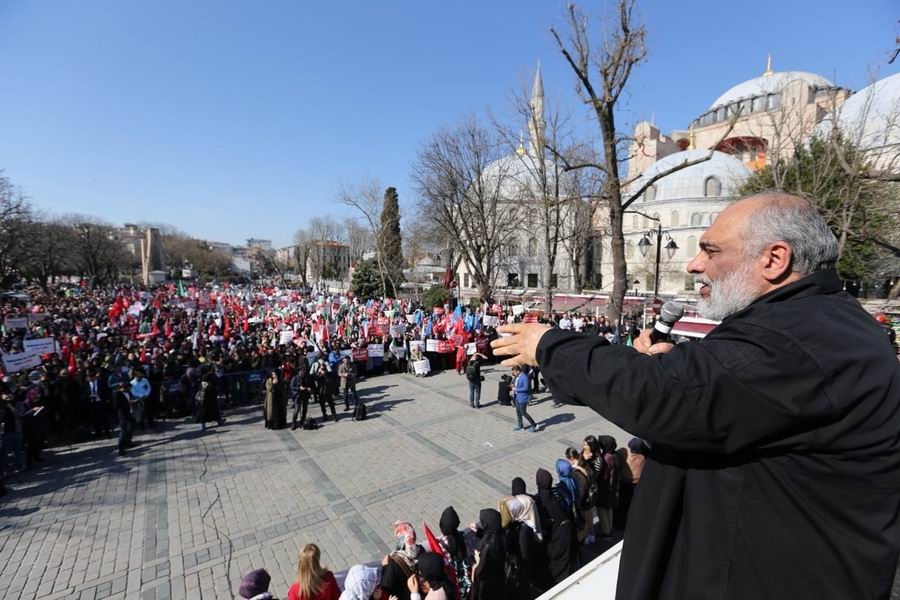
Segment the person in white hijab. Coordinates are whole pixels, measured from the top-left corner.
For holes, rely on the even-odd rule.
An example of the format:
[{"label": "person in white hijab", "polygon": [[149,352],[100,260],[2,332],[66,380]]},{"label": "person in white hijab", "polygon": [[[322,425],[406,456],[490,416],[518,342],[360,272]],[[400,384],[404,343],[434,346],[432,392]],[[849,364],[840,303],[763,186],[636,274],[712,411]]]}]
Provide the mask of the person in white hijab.
[{"label": "person in white hijab", "polygon": [[344,584],[344,590],[341,594],[339,600],[368,600],[373,597],[377,600],[381,598],[381,591],[379,587],[381,569],[377,567],[371,567],[359,564],[351,567],[348,572]]}]

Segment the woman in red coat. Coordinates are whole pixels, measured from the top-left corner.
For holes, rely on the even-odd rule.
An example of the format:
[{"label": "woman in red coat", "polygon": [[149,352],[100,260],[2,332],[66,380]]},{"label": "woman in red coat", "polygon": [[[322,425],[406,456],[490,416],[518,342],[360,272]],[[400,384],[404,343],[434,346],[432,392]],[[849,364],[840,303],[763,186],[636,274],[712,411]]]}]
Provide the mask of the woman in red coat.
[{"label": "woman in red coat", "polygon": [[340,591],[335,578],[332,572],[322,567],[320,561],[321,556],[320,549],[314,544],[307,544],[301,551],[298,558],[297,578],[288,591],[287,600],[339,600]]}]

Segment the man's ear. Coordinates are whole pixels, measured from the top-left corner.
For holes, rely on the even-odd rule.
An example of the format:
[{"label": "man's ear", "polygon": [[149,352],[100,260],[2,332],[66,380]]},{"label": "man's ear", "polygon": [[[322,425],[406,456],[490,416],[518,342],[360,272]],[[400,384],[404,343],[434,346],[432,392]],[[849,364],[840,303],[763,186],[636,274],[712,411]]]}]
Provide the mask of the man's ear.
[{"label": "man's ear", "polygon": [[760,257],[761,275],[770,283],[775,284],[780,283],[785,279],[792,274],[792,266],[793,250],[786,242],[778,241],[767,246]]}]

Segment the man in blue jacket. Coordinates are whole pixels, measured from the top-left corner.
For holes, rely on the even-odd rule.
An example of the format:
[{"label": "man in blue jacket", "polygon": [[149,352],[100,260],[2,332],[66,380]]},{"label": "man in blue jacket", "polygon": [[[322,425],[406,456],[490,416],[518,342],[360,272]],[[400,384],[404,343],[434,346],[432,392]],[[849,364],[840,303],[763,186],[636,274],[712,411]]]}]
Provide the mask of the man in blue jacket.
[{"label": "man in blue jacket", "polygon": [[536,429],[536,424],[532,418],[527,412],[527,408],[531,395],[529,378],[527,374],[523,372],[520,366],[516,365],[513,369],[514,382],[513,383],[516,407],[516,413],[518,425],[514,427],[514,431],[519,431],[523,430],[523,416],[531,425],[525,430],[533,433]]}]

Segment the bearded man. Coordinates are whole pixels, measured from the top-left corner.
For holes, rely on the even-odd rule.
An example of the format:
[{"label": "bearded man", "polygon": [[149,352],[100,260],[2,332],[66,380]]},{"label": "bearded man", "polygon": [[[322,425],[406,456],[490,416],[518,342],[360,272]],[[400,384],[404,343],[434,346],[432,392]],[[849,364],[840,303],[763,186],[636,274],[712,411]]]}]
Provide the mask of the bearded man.
[{"label": "bearded man", "polygon": [[837,241],[812,205],[799,197],[769,192],[741,200],[722,212],[701,239],[700,251],[687,267],[702,284],[698,308],[704,317],[723,320],[704,340],[677,345],[650,343],[648,329],[633,347],[603,345],[597,339],[535,325],[515,325],[504,328],[515,335],[494,341],[494,354],[510,356],[503,364],[539,364],[554,395],[568,402],[585,404],[624,429],[648,441],[652,447],[631,508],[620,565],[617,599],[686,598],[779,598],[804,599],[888,598],[900,550],[900,366],[878,325],[843,288],[834,267],[837,257]]}]

